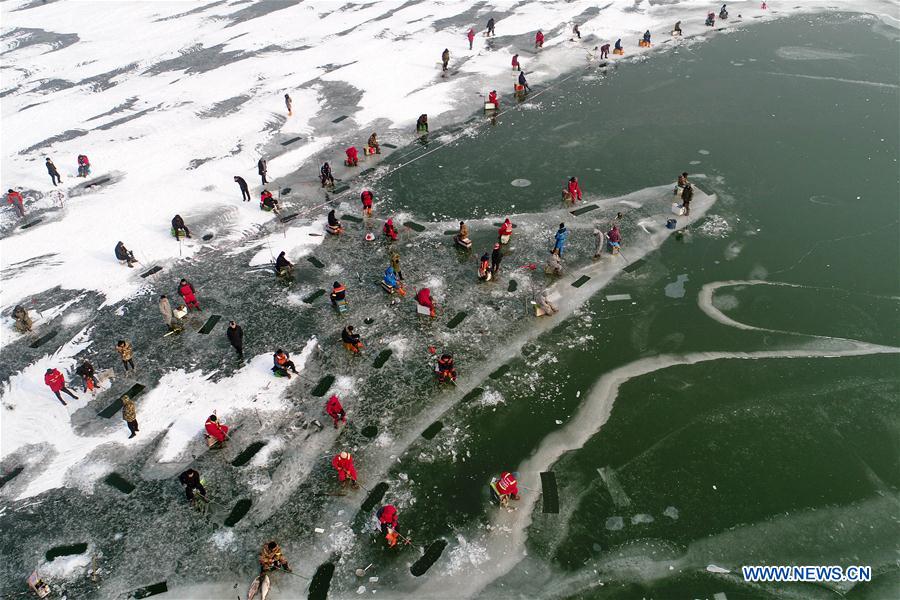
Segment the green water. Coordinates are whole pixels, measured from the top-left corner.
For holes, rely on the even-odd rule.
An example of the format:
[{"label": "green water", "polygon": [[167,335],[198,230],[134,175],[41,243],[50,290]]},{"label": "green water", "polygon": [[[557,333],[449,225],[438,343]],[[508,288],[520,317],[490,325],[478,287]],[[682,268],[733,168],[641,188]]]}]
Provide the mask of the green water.
[{"label": "green water", "polygon": [[[513,468],[532,454],[546,434],[569,420],[601,374],[640,358],[672,353],[795,350],[828,343],[805,333],[890,345],[900,344],[898,312],[898,155],[900,151],[897,38],[874,32],[874,20],[843,14],[791,19],[741,31],[620,68],[602,78],[577,76],[540,98],[538,107],[510,113],[461,142],[441,149],[398,171],[385,182],[392,205],[439,219],[553,209],[565,176],[578,175],[588,195],[605,198],[668,181],[684,169],[720,198],[705,223],[667,244],[632,274],[621,276],[604,293],[630,293],[633,302],[608,302],[598,295],[573,317],[526,348],[504,377],[483,384],[503,397],[499,404],[476,401],[454,409],[433,441],[421,441],[395,471],[409,476],[416,501],[403,516],[421,539],[472,533],[491,516],[485,483],[503,468]],[[876,581],[853,588],[854,597],[896,597],[900,471],[900,379],[896,354],[877,356],[748,360],[725,359],[663,369],[629,380],[618,393],[609,420],[585,446],[567,453],[553,467],[560,482],[561,515],[535,513],[527,544],[529,558],[486,590],[492,595],[575,597],[708,597],[717,592],[740,598],[779,596],[833,597],[851,584],[743,584],[738,576],[706,573],[709,563],[736,569],[745,564],[871,564]],[[697,307],[697,294],[704,283],[752,278],[796,284],[802,287],[748,285],[719,289],[713,301],[730,319],[775,331],[745,331],[717,323]],[[611,470],[629,502],[618,507],[596,469]],[[800,60],[790,46],[846,53],[842,58]],[[683,295],[664,292],[681,275],[687,275]],[[522,473],[522,479],[539,488],[537,473]],[[529,188],[509,186],[516,177],[531,180]],[[710,226],[719,218],[728,223],[721,233]]]}]

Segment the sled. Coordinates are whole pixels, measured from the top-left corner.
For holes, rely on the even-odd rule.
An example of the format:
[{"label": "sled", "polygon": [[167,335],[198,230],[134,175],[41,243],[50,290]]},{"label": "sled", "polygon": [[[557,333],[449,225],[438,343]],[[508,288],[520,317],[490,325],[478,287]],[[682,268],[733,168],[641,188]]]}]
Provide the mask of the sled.
[{"label": "sled", "polygon": [[416,311],[418,315],[422,315],[431,317],[435,316],[432,313],[431,309],[426,306],[420,304],[416,301]]},{"label": "sled", "polygon": [[248,591],[247,600],[253,600],[259,592],[262,600],[266,600],[270,590],[270,580],[267,574],[261,574],[254,579]]}]

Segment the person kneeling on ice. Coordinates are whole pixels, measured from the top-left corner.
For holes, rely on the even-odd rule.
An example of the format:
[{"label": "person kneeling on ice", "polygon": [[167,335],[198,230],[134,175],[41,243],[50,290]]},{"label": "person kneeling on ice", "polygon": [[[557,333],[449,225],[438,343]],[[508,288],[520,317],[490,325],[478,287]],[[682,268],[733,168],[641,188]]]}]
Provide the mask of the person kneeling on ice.
[{"label": "person kneeling on ice", "polygon": [[399,525],[399,515],[396,507],[390,504],[386,504],[379,509],[376,514],[382,534],[384,534],[389,546],[395,547],[398,540],[397,529]]},{"label": "person kneeling on ice", "polygon": [[715,22],[715,13],[710,11],[707,15],[705,23],[706,26],[710,27],[714,26]]},{"label": "person kneeling on ice", "polygon": [[363,214],[368,217],[371,217],[372,213],[374,196],[370,190],[363,190],[361,194],[361,199],[363,207]]},{"label": "person kneeling on ice", "polygon": [[293,371],[294,375],[298,373],[294,364],[290,359],[288,353],[281,349],[278,349],[273,355],[273,365],[272,370],[275,375],[290,378],[291,376],[289,371]]},{"label": "person kneeling on ice", "polygon": [[347,421],[346,413],[341,404],[338,397],[336,395],[332,395],[328,400],[325,407],[325,411],[333,420],[334,428],[337,429],[339,425],[339,422],[346,423]]},{"label": "person kneeling on ice", "polygon": [[393,220],[389,218],[385,223],[383,227],[383,235],[393,241],[396,241],[398,238],[398,234],[393,224]]},{"label": "person kneeling on ice", "polygon": [[95,395],[96,393],[96,388],[99,387],[99,382],[96,376],[95,368],[93,366],[86,358],[79,367],[74,372],[81,377],[83,385],[83,393],[90,391]]},{"label": "person kneeling on ice", "polygon": [[563,269],[560,256],[557,250],[555,248],[551,253],[547,263],[546,269],[546,273],[553,275],[559,276],[563,274]]},{"label": "person kneeling on ice", "polygon": [[515,500],[519,500],[519,493],[517,481],[514,473],[507,472],[503,472],[499,477],[492,480],[491,485],[492,494],[497,502],[502,506],[507,506],[510,499]]},{"label": "person kneeling on ice", "polygon": [[345,161],[345,165],[349,167],[358,166],[358,153],[357,149],[353,145],[345,150],[346,157]]},{"label": "person kneeling on ice", "polygon": [[179,285],[179,295],[181,295],[188,309],[195,309],[201,312],[201,308],[197,299],[195,290],[191,283],[190,283],[185,279],[181,279]]},{"label": "person kneeling on ice", "polygon": [[15,329],[20,333],[26,333],[32,331],[33,322],[27,311],[22,305],[16,305],[13,311],[13,316],[15,320]]},{"label": "person kneeling on ice", "polygon": [[369,153],[380,154],[381,152],[379,143],[377,139],[377,133],[374,131],[368,139],[367,145],[370,150]]},{"label": "person kneeling on ice", "polygon": [[499,109],[499,103],[498,96],[496,90],[492,90],[489,94],[488,99],[488,103],[493,104],[495,109]]},{"label": "person kneeling on ice", "polygon": [[346,298],[346,289],[340,282],[336,281],[333,283],[333,287],[330,296],[331,303],[336,307],[340,303],[345,302]]},{"label": "person kneeling on ice", "polygon": [[337,219],[334,208],[328,212],[326,230],[329,234],[336,235],[343,233],[343,227],[341,222]]},{"label": "person kneeling on ice", "polygon": [[501,244],[508,244],[511,236],[513,232],[513,226],[509,218],[506,218],[505,220],[498,230],[498,234],[499,240]]},{"label": "person kneeling on ice", "polygon": [[436,371],[440,383],[455,382],[457,378],[457,373],[455,369],[454,361],[452,355],[444,352],[438,360],[436,367]]},{"label": "person kneeling on ice", "polygon": [[264,211],[273,212],[277,214],[279,213],[279,204],[270,191],[265,189],[261,192],[260,205],[260,209]]},{"label": "person kneeling on ice", "polygon": [[469,238],[469,231],[467,226],[464,221],[459,221],[459,230],[457,234],[454,238],[454,241],[459,245],[467,249],[471,248],[472,244],[471,240]]},{"label": "person kneeling on ice", "polygon": [[610,230],[607,235],[607,244],[608,248],[612,254],[616,254],[619,252],[621,244],[621,237],[618,225],[614,224]]},{"label": "person kneeling on ice", "polygon": [[343,329],[341,335],[342,342],[347,350],[353,353],[359,353],[364,347],[361,342],[361,338],[359,334],[354,333],[354,326],[349,325]]},{"label": "person kneeling on ice", "polygon": [[335,184],[335,180],[333,176],[331,168],[328,162],[325,162],[320,169],[320,179],[322,188],[326,187],[326,185],[330,185],[332,188]]},{"label": "person kneeling on ice", "polygon": [[123,263],[127,263],[128,267],[133,268],[133,263],[138,262],[135,258],[133,252],[129,251],[120,240],[115,247],[115,255],[118,260]]},{"label": "person kneeling on ice", "polygon": [[89,160],[87,156],[83,154],[79,154],[77,157],[78,171],[78,177],[87,177],[90,173],[90,164]]},{"label": "person kneeling on ice", "polygon": [[397,274],[393,267],[389,266],[385,271],[381,286],[390,294],[397,292],[402,296],[405,296],[405,291],[402,285],[398,280]]},{"label": "person kneeling on ice", "polygon": [[290,572],[291,568],[284,556],[281,547],[274,541],[270,541],[263,545],[258,558],[260,564],[261,574],[278,569]]},{"label": "person kneeling on ice", "polygon": [[187,500],[193,504],[195,500],[195,492],[204,500],[206,500],[207,493],[202,483],[199,472],[194,469],[189,469],[180,474],[179,479],[180,483],[184,486]]},{"label": "person kneeling on ice", "polygon": [[275,273],[277,277],[288,277],[292,274],[294,265],[287,259],[285,251],[281,251],[276,259],[274,267]]},{"label": "person kneeling on ice", "polygon": [[332,466],[337,471],[339,482],[344,486],[349,481],[353,488],[358,488],[357,475],[352,456],[348,451],[342,451],[332,459]]},{"label": "person kneeling on ice", "polygon": [[171,229],[173,237],[177,239],[184,237],[191,238],[190,232],[183,219],[180,215],[176,214],[171,221]]},{"label": "person kneeling on ice", "polygon": [[564,201],[576,202],[582,200],[582,192],[578,183],[577,177],[572,176],[568,179],[567,186],[563,191],[563,197]]},{"label": "person kneeling on ice", "polygon": [[430,317],[435,318],[435,308],[430,293],[430,288],[422,288],[417,292],[415,299],[418,306],[426,309],[430,316]]},{"label": "person kneeling on ice", "polygon": [[490,258],[489,254],[485,252],[480,259],[478,276],[480,280],[486,281],[490,281],[492,277]]},{"label": "person kneeling on ice", "polygon": [[549,316],[558,312],[558,307],[552,303],[549,297],[549,290],[546,289],[536,294],[534,302],[539,310],[537,316]]},{"label": "person kneeling on ice", "polygon": [[208,418],[205,423],[206,438],[208,447],[212,447],[216,444],[224,445],[225,442],[228,438],[228,433],[229,427],[219,421],[217,416],[214,412]]}]

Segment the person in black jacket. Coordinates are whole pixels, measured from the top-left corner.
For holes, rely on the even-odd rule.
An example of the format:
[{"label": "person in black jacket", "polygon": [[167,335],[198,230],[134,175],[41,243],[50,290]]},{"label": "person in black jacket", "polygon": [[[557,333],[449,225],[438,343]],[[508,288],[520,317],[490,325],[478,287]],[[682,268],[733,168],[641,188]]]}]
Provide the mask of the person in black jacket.
[{"label": "person in black jacket", "polygon": [[99,386],[99,382],[96,377],[95,370],[93,366],[88,360],[84,360],[82,364],[75,371],[77,375],[81,376],[83,385],[83,393],[86,393],[88,390],[89,380],[92,386],[92,390]]},{"label": "person in black jacket", "polygon": [[133,252],[129,251],[120,240],[115,247],[115,255],[118,260],[127,263],[128,267],[133,268],[133,263],[137,262],[134,257]]},{"label": "person in black jacket", "polygon": [[193,502],[195,491],[200,495],[202,499],[206,500],[206,491],[201,482],[201,478],[199,472],[193,469],[189,469],[179,475],[179,480],[185,488],[186,497],[189,502]]},{"label": "person in black jacket", "polygon": [[491,271],[492,275],[496,276],[500,269],[501,262],[503,257],[500,244],[495,242],[491,256]]},{"label": "person in black jacket", "polygon": [[54,186],[61,182],[61,178],[55,165],[49,157],[47,157],[45,163],[48,173],[51,177]]},{"label": "person in black jacket", "polygon": [[247,202],[251,201],[251,197],[248,185],[246,181],[242,177],[238,176],[234,176],[234,181],[238,184],[242,194],[242,200]]},{"label": "person in black jacket", "polygon": [[276,276],[284,277],[290,276],[293,270],[293,265],[286,257],[286,252],[282,250],[276,259],[275,266],[275,270]]},{"label": "person in black jacket", "polygon": [[486,35],[488,36],[495,35],[495,21],[493,17],[491,17],[487,23],[487,28]]},{"label": "person in black jacket", "polygon": [[239,358],[243,360],[243,330],[236,322],[231,320],[227,329],[226,334],[229,342],[234,348]]},{"label": "person in black jacket", "polygon": [[326,185],[335,186],[335,180],[329,163],[325,162],[321,168],[320,173],[321,187],[326,187]]},{"label": "person in black jacket", "polygon": [[261,177],[262,185],[266,185],[268,183],[267,178],[267,162],[264,158],[260,158],[258,162],[258,172]]},{"label": "person in black jacket", "polygon": [[190,232],[183,219],[180,215],[176,214],[171,223],[173,235],[178,239],[183,235],[188,238],[192,238]]}]

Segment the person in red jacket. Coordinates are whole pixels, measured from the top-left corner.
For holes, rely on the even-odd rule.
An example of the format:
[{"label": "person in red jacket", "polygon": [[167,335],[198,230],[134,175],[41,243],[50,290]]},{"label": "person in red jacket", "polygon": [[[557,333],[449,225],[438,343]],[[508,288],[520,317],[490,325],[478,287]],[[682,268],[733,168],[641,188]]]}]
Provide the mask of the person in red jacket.
[{"label": "person in red jacket", "polygon": [[517,71],[521,71],[521,66],[518,59],[519,54],[515,54],[512,56],[511,65],[513,70]]},{"label": "person in red jacket", "polygon": [[428,309],[429,309],[432,319],[435,315],[435,309],[434,304],[430,295],[430,288],[421,288],[418,292],[415,298],[416,302],[420,305]]},{"label": "person in red jacket", "polygon": [[366,189],[362,191],[361,195],[361,199],[363,207],[363,212],[366,217],[371,217],[373,205],[374,197],[371,191]]},{"label": "person in red jacket", "polygon": [[518,490],[518,486],[516,478],[511,472],[503,472],[498,479],[492,480],[491,488],[498,502],[502,506],[506,506],[510,499],[519,500]]},{"label": "person in red jacket", "polygon": [[499,109],[499,103],[498,96],[496,90],[492,90],[489,94],[488,98],[488,102],[493,104],[495,108],[495,109]]},{"label": "person in red jacket", "polygon": [[569,180],[565,191],[566,199],[573,202],[582,200],[582,192],[579,186],[577,177],[572,176]]},{"label": "person in red jacket", "polygon": [[346,166],[358,166],[358,150],[354,147],[348,147],[345,152],[347,157],[345,163]]},{"label": "person in red jacket", "polygon": [[11,204],[21,219],[25,217],[25,213],[23,205],[24,200],[21,194],[13,189],[9,189],[7,195],[7,199],[9,204]]},{"label": "person in red jacket", "polygon": [[469,44],[469,49],[472,50],[473,48],[473,42],[475,37],[475,33],[474,28],[469,28],[471,29],[467,32],[467,36]]},{"label": "person in red jacket", "polygon": [[345,450],[333,457],[332,464],[333,468],[337,470],[339,482],[344,486],[349,479],[353,488],[358,488],[357,478],[357,474],[351,454]]},{"label": "person in red jacket", "polygon": [[392,219],[388,219],[385,223],[383,229],[383,235],[389,238],[393,241],[398,240],[398,235],[394,227]]},{"label": "person in red jacket", "polygon": [[396,531],[399,525],[398,514],[397,510],[392,504],[388,504],[381,507],[376,513],[382,533],[386,536],[389,546],[393,547],[396,546],[398,537]]},{"label": "person in red jacket", "polygon": [[341,404],[338,397],[336,395],[332,395],[328,400],[326,404],[325,411],[333,420],[334,428],[338,429],[339,422],[346,423],[347,421],[346,413]]},{"label": "person in red jacket", "polygon": [[541,30],[538,30],[535,37],[535,47],[538,48],[542,48],[544,41],[544,35]]},{"label": "person in red jacket", "polygon": [[192,285],[185,279],[181,279],[179,286],[179,293],[182,297],[188,309],[194,308],[198,311],[202,311],[195,295],[195,290]]},{"label": "person in red jacket", "polygon": [[511,222],[509,218],[506,218],[504,222],[498,230],[499,240],[501,244],[506,244],[508,243],[513,232],[513,227]]},{"label": "person in red jacket", "polygon": [[45,373],[44,381],[47,386],[49,386],[57,398],[64,406],[68,404],[61,398],[61,392],[64,392],[74,399],[78,398],[72,391],[67,388],[64,377],[59,370],[50,368],[48,368]]},{"label": "person in red jacket", "polygon": [[228,436],[229,427],[219,422],[215,413],[209,416],[205,424],[206,435],[210,446],[216,443],[224,444]]}]

